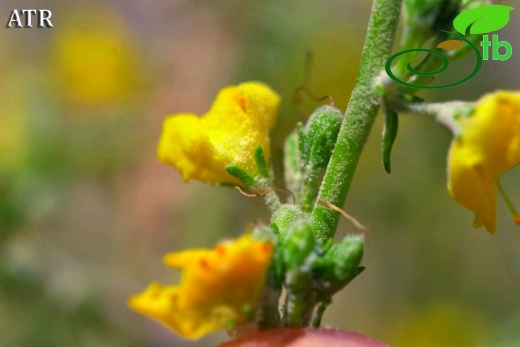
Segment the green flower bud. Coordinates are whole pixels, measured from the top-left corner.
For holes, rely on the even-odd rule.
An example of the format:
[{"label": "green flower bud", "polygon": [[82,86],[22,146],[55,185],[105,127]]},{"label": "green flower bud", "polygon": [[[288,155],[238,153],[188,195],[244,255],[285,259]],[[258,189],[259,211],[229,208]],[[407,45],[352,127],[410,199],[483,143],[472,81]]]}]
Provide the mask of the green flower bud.
[{"label": "green flower bud", "polygon": [[340,290],[359,274],[364,268],[359,266],[363,256],[364,248],[364,235],[349,235],[340,242],[332,246],[328,252],[324,256],[314,263],[313,269],[314,271],[314,278],[318,287],[320,288],[321,293],[331,295]]},{"label": "green flower bud", "polygon": [[289,270],[305,266],[306,260],[313,251],[315,247],[316,243],[312,230],[311,224],[306,220],[302,220],[293,224],[287,234],[283,243],[283,259],[287,269]]},{"label": "green flower bud", "polygon": [[300,142],[301,161],[307,171],[307,175],[323,175],[326,168],[335,145],[338,134],[342,123],[343,117],[342,113],[337,109],[331,106],[326,105],[316,109],[309,119],[305,126],[300,132]]},{"label": "green flower bud", "polygon": [[274,213],[271,220],[271,226],[283,237],[286,235],[291,225],[298,220],[302,218],[303,213],[299,207],[295,205],[289,204],[284,204],[278,209]]},{"label": "green flower bud", "polygon": [[318,192],[320,183],[322,179],[332,154],[343,119],[342,113],[337,109],[331,106],[322,106],[313,113],[304,128],[300,128],[299,134],[299,146],[300,150],[303,179],[301,194],[301,204],[303,212],[310,212]]}]

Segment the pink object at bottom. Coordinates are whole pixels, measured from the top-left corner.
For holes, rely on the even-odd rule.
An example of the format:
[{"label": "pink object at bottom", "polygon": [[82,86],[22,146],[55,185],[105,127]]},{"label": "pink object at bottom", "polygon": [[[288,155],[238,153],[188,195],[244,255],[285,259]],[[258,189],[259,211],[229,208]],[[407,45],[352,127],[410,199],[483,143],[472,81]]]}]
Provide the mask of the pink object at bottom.
[{"label": "pink object at bottom", "polygon": [[222,344],[218,347],[389,347],[389,346],[371,338],[356,333],[348,332],[337,329],[312,329],[283,329],[258,332],[248,336]]}]

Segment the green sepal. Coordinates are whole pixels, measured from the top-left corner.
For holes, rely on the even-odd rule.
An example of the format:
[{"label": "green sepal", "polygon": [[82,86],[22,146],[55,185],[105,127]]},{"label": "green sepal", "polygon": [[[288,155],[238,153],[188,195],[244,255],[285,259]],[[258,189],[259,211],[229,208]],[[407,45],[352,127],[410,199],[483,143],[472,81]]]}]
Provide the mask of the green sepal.
[{"label": "green sepal", "polygon": [[254,154],[255,161],[259,172],[262,177],[267,178],[270,176],[268,166],[265,159],[262,148],[259,144],[255,149]]},{"label": "green sepal", "polygon": [[382,139],[382,157],[383,165],[387,173],[391,173],[391,153],[393,145],[397,136],[399,121],[398,117],[398,113],[394,111],[387,108],[383,108],[384,118],[384,123]]},{"label": "green sepal", "polygon": [[320,293],[327,295],[332,295],[344,287],[359,274],[364,270],[359,265],[363,257],[364,249],[364,235],[348,235],[340,242],[332,246],[330,250],[321,258],[314,262],[313,267],[314,276],[315,283],[318,287]]},{"label": "green sepal", "polygon": [[238,179],[242,182],[248,187],[252,187],[256,185],[256,181],[254,177],[251,174],[235,165],[227,165],[226,170],[229,174]]}]

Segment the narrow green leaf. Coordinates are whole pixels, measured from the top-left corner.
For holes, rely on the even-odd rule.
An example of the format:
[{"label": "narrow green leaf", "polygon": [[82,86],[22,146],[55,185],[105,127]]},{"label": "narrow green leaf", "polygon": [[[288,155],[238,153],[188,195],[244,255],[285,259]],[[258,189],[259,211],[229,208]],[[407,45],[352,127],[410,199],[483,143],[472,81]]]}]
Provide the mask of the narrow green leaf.
[{"label": "narrow green leaf", "polygon": [[398,116],[397,112],[390,110],[384,110],[383,108],[384,112],[384,126],[383,130],[382,151],[382,158],[384,167],[387,173],[391,173],[391,153],[393,145],[397,136],[398,126]]}]

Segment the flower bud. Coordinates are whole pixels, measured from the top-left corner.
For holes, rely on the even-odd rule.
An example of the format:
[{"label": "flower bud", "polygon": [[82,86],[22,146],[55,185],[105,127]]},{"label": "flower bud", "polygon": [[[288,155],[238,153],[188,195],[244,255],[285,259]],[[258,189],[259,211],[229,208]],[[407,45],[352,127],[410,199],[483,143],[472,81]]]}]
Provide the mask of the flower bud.
[{"label": "flower bud", "polygon": [[313,251],[316,244],[314,235],[312,231],[311,224],[305,220],[294,223],[287,234],[283,244],[283,257],[284,263],[289,271],[303,265],[306,261],[306,260]]},{"label": "flower bud", "polygon": [[296,221],[300,219],[303,215],[302,211],[298,206],[290,204],[283,204],[279,209],[275,211],[271,220],[271,225],[283,238],[287,233],[290,226]]},{"label": "flower bud", "polygon": [[314,268],[315,278],[321,287],[324,293],[331,295],[340,290],[359,274],[364,268],[359,266],[363,256],[364,248],[364,235],[348,235],[340,242],[332,246],[326,254],[315,263]]},{"label": "flower bud", "polygon": [[342,113],[336,108],[329,106],[322,106],[313,113],[304,128],[300,128],[299,134],[299,146],[301,157],[300,163],[302,172],[301,205],[304,212],[310,212],[319,189],[320,184],[332,154],[343,119]]},{"label": "flower bud", "polygon": [[312,114],[305,126],[300,133],[300,147],[302,163],[307,171],[306,174],[309,176],[323,174],[326,168],[335,145],[338,134],[342,123],[343,117],[342,113],[337,109],[331,106],[326,105],[319,108]]}]

